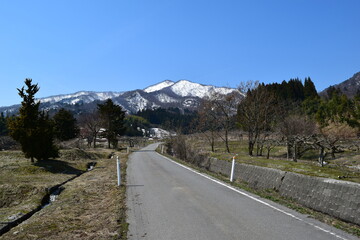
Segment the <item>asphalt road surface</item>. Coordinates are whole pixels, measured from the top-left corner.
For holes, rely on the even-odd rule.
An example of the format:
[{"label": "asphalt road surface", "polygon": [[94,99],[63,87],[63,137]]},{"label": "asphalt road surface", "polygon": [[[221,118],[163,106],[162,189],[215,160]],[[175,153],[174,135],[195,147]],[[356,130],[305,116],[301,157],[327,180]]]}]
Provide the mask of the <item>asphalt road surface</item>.
[{"label": "asphalt road surface", "polygon": [[204,240],[241,239],[248,240],[252,239],[281,240],[315,240],[319,239],[330,240],[359,239],[339,230],[267,200],[262,199],[245,191],[237,189],[178,164],[169,159],[162,156],[154,151],[158,144],[153,144],[130,155],[127,172],[127,198],[129,231],[128,239],[155,240]]}]

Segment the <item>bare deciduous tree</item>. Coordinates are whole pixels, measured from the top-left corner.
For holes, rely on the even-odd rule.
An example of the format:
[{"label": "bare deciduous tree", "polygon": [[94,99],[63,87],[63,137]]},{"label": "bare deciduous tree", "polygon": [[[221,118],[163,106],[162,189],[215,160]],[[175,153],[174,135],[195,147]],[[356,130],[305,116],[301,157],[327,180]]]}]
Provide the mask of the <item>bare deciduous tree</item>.
[{"label": "bare deciduous tree", "polygon": [[319,130],[319,135],[315,136],[312,143],[314,147],[319,150],[319,154],[318,161],[321,166],[324,166],[324,161],[327,154],[330,153],[333,160],[335,158],[335,154],[343,152],[346,148],[350,149],[352,145],[348,146],[340,141],[343,140],[350,139],[356,137],[357,130],[344,123],[338,123],[332,122],[327,125]]},{"label": "bare deciduous tree", "polygon": [[207,100],[203,100],[198,109],[198,119],[196,119],[197,123],[195,123],[197,131],[201,132],[205,137],[209,143],[211,147],[211,151],[214,152],[215,150],[215,139],[217,135],[218,129],[219,131],[218,121],[215,114],[213,112],[214,109],[212,104],[211,101]]},{"label": "bare deciduous tree", "polygon": [[238,104],[240,100],[240,94],[235,92],[225,95],[217,93],[213,94],[209,100],[211,104],[211,108],[209,113],[217,124],[219,129],[223,130],[223,134],[218,134],[225,144],[226,150],[230,154],[229,141],[229,131],[233,128],[235,124],[236,110]]},{"label": "bare deciduous tree", "polygon": [[270,158],[270,154],[271,150],[273,150],[275,147],[280,145],[281,144],[279,140],[278,140],[276,136],[274,138],[266,139],[263,144],[263,145],[265,148],[267,152],[266,153],[266,158],[268,159]]},{"label": "bare deciduous tree", "polygon": [[256,81],[249,81],[249,82],[241,84],[239,88],[241,92],[246,92],[246,97],[239,103],[237,111],[237,122],[239,127],[243,130],[247,132],[248,136],[248,151],[250,156],[253,156],[254,147],[259,140],[262,134],[270,130],[275,118],[277,113],[275,101],[275,97],[265,86],[261,85]]},{"label": "bare deciduous tree", "polygon": [[280,133],[284,136],[287,147],[287,152],[288,158],[292,153],[292,159],[296,162],[298,158],[304,154],[304,153],[312,148],[312,146],[306,143],[310,142],[317,130],[317,127],[315,122],[303,116],[293,115],[284,119],[284,121],[280,123]]},{"label": "bare deciduous tree", "polygon": [[93,147],[96,148],[96,143],[97,137],[101,128],[101,120],[97,111],[92,113],[87,113],[81,116],[80,115],[79,123],[81,127],[80,134],[82,137],[87,139],[89,147],[91,144],[92,141],[93,143]]}]

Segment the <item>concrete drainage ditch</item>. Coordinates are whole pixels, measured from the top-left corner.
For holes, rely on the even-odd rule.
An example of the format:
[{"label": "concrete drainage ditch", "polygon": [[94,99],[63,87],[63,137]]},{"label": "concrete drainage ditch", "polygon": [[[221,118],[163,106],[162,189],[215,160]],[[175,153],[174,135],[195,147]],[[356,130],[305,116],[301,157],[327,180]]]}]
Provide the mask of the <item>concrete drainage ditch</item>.
[{"label": "concrete drainage ditch", "polygon": [[67,180],[60,184],[56,185],[52,187],[47,190],[48,193],[44,196],[41,202],[41,205],[37,207],[31,211],[25,214],[21,214],[21,213],[13,215],[8,218],[11,221],[7,222],[0,222],[0,236],[1,236],[9,231],[13,228],[32,217],[34,214],[40,211],[44,208],[48,206],[53,202],[54,202],[64,189],[66,189],[62,186],[71,181],[85,173],[94,169],[96,162],[91,162],[87,164],[87,171],[85,171]]}]

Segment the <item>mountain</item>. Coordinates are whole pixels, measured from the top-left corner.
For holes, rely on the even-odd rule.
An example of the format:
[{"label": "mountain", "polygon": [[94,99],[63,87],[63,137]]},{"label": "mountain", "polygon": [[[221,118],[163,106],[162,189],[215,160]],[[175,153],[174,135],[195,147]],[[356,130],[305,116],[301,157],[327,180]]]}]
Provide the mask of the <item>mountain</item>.
[{"label": "mountain", "polygon": [[152,86],[145,88],[144,91],[148,93],[155,92],[166,89],[168,89],[179,96],[186,97],[197,97],[202,98],[211,96],[213,93],[228,94],[234,91],[234,89],[230,88],[220,87],[216,87],[209,85],[204,85],[196,83],[191,82],[187,80],[181,80],[177,82],[176,83],[169,80],[167,80]]},{"label": "mountain", "polygon": [[164,81],[154,85],[152,85],[144,89],[144,91],[148,93],[158,91],[162,89],[173,85],[174,84],[176,83],[170,80],[166,80]]},{"label": "mountain", "polygon": [[[238,90],[233,88],[219,87],[208,85],[204,85],[188,81],[189,80],[182,80],[175,82],[168,80],[166,80],[157,84],[141,89],[123,92],[100,92],[82,91],[71,94],[67,94],[59,95],[38,99],[41,103],[41,108],[51,112],[61,108],[67,109],[77,113],[93,111],[97,106],[97,104],[109,98],[111,98],[115,104],[119,105],[129,113],[135,113],[140,110],[147,109],[175,107],[182,109],[195,109],[200,103],[201,99],[208,97],[215,93],[225,95],[234,92],[243,96]],[[14,105],[7,107],[0,107],[0,112],[4,112],[7,116],[16,113],[20,105]]]},{"label": "mountain", "polygon": [[85,91],[81,91],[73,94],[60,95],[43,98],[39,99],[42,103],[49,103],[53,104],[60,103],[72,104],[87,103],[97,100],[103,101],[109,98],[119,97],[123,93],[113,92],[95,92]]},{"label": "mountain", "polygon": [[325,89],[319,94],[322,96],[326,96],[329,89],[329,88],[333,87],[338,88],[346,95],[351,98],[355,96],[360,89],[360,72],[359,72],[357,73],[356,73],[350,78],[340,83]]},{"label": "mountain", "polygon": [[[40,108],[50,111],[52,110],[56,111],[57,109],[64,108],[70,110],[75,111],[81,106],[86,109],[91,109],[96,107],[95,102],[100,102],[105,100],[109,98],[119,97],[123,93],[117,92],[99,92],[85,91],[82,91],[71,94],[66,94],[47,97],[38,99],[41,103]],[[18,105],[14,105],[6,107],[0,107],[0,112],[4,112],[6,116],[7,115],[11,115],[17,112],[21,104],[16,104]]]}]

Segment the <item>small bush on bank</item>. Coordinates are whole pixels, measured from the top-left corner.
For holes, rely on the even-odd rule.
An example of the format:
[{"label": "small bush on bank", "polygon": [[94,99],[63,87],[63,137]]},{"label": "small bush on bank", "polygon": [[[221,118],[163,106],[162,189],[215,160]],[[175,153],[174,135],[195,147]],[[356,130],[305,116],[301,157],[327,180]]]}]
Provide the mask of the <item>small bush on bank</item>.
[{"label": "small bush on bank", "polygon": [[204,168],[208,169],[209,165],[209,155],[208,153],[200,152],[193,146],[188,142],[186,141],[186,137],[182,135],[175,137],[167,141],[165,145],[166,149],[166,153],[172,156],[174,156],[182,160],[200,167],[204,167]]}]

